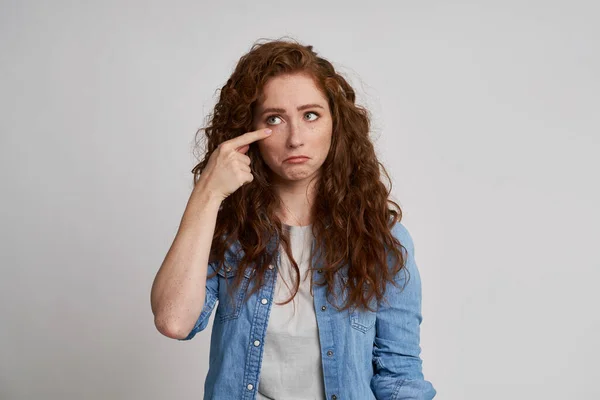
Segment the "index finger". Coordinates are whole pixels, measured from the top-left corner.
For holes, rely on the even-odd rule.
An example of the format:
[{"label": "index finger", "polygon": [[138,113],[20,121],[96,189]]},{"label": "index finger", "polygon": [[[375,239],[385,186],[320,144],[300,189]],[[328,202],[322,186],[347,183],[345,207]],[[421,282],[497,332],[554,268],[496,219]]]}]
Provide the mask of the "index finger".
[{"label": "index finger", "polygon": [[248,132],[232,139],[228,141],[236,149],[252,143],[258,140],[264,139],[270,135],[272,129],[263,129],[265,128],[254,131]]}]

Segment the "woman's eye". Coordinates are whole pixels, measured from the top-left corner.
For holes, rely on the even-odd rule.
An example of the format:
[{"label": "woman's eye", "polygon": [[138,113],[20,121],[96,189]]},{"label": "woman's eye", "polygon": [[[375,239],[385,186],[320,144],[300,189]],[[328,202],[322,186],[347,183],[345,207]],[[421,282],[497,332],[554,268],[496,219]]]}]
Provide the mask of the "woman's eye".
[{"label": "woman's eye", "polygon": [[267,117],[267,121],[266,119],[267,123],[271,124],[270,123],[271,118],[280,118],[276,116],[271,116]]},{"label": "woman's eye", "polygon": [[[318,119],[319,115],[315,112],[309,112],[304,115],[307,115],[311,114],[315,115]],[[313,122],[316,118],[312,120]]]}]

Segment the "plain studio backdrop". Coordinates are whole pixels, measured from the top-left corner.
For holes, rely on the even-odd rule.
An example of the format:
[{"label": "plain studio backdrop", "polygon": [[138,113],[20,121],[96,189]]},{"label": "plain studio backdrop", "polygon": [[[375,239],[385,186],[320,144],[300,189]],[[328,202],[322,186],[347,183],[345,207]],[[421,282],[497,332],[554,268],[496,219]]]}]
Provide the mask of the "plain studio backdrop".
[{"label": "plain studio backdrop", "polygon": [[193,141],[238,59],[258,39],[296,38],[333,62],[357,90],[360,103],[373,112],[373,136],[380,159],[393,177],[393,195],[404,211],[403,221],[415,241],[415,256],[423,281],[422,359],[425,377],[435,385],[440,400],[600,399],[599,259],[596,251],[599,239],[600,51],[599,6],[593,1],[538,1],[454,2],[436,1],[178,2],[154,1],[2,1],[0,17],[1,244],[0,311],[0,400],[202,399],[212,323],[189,343],[164,338],[154,327],[150,304],[150,285],[173,240],[192,187]]}]

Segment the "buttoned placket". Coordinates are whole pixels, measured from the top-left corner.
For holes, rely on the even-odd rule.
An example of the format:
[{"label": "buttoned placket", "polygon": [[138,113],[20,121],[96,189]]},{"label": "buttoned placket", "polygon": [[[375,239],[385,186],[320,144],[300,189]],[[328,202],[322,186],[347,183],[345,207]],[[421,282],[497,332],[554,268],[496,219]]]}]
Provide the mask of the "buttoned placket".
[{"label": "buttoned placket", "polygon": [[[320,346],[322,353],[322,365],[325,390],[327,399],[338,400],[339,386],[338,380],[339,376],[335,356],[335,342],[331,325],[332,312],[327,305],[326,286],[321,286],[313,285],[313,290],[314,294],[313,301],[316,313],[319,336]],[[313,282],[322,278],[323,270],[320,268],[313,271]],[[318,255],[314,254],[315,240],[313,240],[312,250],[313,258],[313,265],[315,265],[319,259]]]},{"label": "buttoned placket", "polygon": [[[250,341],[248,348],[248,354],[246,360],[244,376],[244,392],[243,399],[254,400],[258,389],[258,383],[262,361],[262,357],[264,350],[263,344],[267,329],[269,315],[275,288],[275,283],[277,278],[278,268],[270,264],[265,274],[265,280],[266,284],[258,291],[258,295],[261,300],[257,303],[252,323]],[[280,254],[278,250],[275,258],[277,267],[280,265]]]}]

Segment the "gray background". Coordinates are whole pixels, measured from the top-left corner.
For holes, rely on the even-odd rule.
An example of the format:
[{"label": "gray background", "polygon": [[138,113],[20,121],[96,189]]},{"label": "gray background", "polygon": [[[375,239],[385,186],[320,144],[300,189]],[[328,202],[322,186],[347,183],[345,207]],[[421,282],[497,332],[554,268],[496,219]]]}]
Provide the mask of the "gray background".
[{"label": "gray background", "polygon": [[373,133],[380,156],[393,178],[393,194],[405,213],[403,221],[415,239],[417,261],[423,278],[422,354],[425,376],[435,384],[439,399],[598,399],[600,338],[597,241],[600,237],[598,204],[600,72],[598,6],[592,1],[403,2],[399,1],[195,2],[120,1],[72,2],[2,1],[0,17],[1,244],[0,315],[0,399],[201,399],[207,367],[211,325],[191,342],[181,343],[162,336],[154,328],[149,299],[152,280],[172,241],[192,187],[193,138],[238,59],[257,39],[290,36],[311,45],[344,73],[359,92],[359,101],[373,112]]}]

